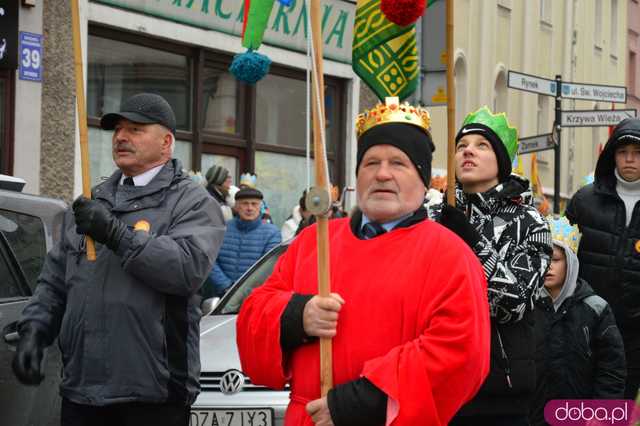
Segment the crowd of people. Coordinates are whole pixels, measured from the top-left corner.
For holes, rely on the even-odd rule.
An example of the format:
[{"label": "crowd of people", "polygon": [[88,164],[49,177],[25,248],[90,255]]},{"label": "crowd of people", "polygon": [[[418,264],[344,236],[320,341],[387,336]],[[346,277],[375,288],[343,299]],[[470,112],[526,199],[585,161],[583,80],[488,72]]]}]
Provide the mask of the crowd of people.
[{"label": "crowd of people", "polygon": [[[119,111],[102,116],[101,128],[113,131],[113,158],[118,170],[93,189],[92,198],[79,197],[65,215],[62,238],[47,257],[34,294],[17,328],[21,336],[12,367],[22,384],[37,385],[43,380],[42,351],[57,338],[64,363],[61,387],[63,425],[134,424],[139,418],[157,425],[188,425],[190,407],[199,392],[199,307],[203,298],[223,295],[254,262],[283,240],[292,240],[268,279],[245,300],[237,319],[237,342],[243,371],[256,384],[282,389],[289,383],[292,398],[285,417],[286,425],[545,425],[544,406],[552,399],[635,399],[640,382],[640,266],[640,119],[626,119],[616,127],[597,162],[593,182],[579,190],[567,204],[566,216],[544,217],[534,206],[528,180],[511,172],[519,136],[505,115],[484,107],[467,115],[455,139],[455,197],[455,205],[449,205],[431,187],[431,120],[427,110],[389,99],[357,117],[356,205],[347,216],[335,191],[329,216],[330,296],[318,296],[317,230],[303,194],[280,230],[271,222],[268,207],[255,175],[244,174],[236,188],[230,171],[220,165],[211,166],[199,183],[172,156],[175,140],[175,117],[169,104],[158,95],[138,94],[124,101]],[[326,395],[321,395],[319,339],[332,338],[333,386]],[[87,260],[87,239],[96,241],[96,260]]]}]

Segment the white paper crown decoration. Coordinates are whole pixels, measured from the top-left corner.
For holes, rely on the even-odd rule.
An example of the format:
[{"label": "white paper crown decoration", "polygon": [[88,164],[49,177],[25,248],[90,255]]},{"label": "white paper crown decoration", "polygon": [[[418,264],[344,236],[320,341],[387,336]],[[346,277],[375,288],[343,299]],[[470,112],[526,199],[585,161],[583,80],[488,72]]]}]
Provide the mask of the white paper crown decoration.
[{"label": "white paper crown decoration", "polygon": [[257,176],[247,172],[241,175],[239,184],[253,188],[255,188],[257,183]]}]

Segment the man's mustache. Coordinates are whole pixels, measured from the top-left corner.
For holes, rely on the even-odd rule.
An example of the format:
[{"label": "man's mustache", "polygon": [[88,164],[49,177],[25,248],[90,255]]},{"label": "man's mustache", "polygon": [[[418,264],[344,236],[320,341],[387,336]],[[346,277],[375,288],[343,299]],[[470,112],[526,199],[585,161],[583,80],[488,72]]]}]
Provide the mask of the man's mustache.
[{"label": "man's mustache", "polygon": [[114,146],[113,150],[116,151],[121,151],[134,152],[134,150],[132,146],[130,144],[126,143],[119,143],[115,145]]}]

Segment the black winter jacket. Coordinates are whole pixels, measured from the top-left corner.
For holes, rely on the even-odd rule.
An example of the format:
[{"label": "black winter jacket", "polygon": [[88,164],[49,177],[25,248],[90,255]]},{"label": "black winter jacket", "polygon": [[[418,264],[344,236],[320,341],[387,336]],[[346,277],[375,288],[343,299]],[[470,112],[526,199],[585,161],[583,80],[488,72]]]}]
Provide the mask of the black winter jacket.
[{"label": "black winter jacket", "polygon": [[626,370],[623,343],[611,309],[604,299],[596,295],[587,282],[578,278],[576,290],[573,295],[568,297],[555,312],[550,296],[540,298],[536,303],[535,315],[536,343],[536,389],[531,418],[531,425],[546,425],[544,418],[544,405],[551,399],[621,399],[624,395]]},{"label": "black winter jacket", "polygon": [[[456,207],[466,212],[470,222],[482,237],[472,248],[481,261],[487,278],[491,320],[491,360],[489,375],[475,398],[461,409],[458,414],[462,416],[489,415],[527,415],[535,387],[535,352],[533,299],[542,284],[552,251],[551,236],[547,222],[533,206],[528,180],[512,174],[506,181],[484,193],[474,194],[464,194],[458,187]],[[436,205],[429,208],[430,218],[439,221],[443,205]]]},{"label": "black winter jacket", "polygon": [[565,213],[570,222],[578,225],[582,235],[578,252],[580,264],[580,276],[593,284],[593,289],[610,304],[619,327],[623,334],[626,329],[640,330],[640,203],[636,204],[629,226],[625,226],[626,218],[625,204],[616,192],[615,161],[615,148],[621,144],[620,137],[624,135],[634,135],[640,137],[640,121],[627,119],[621,122],[616,128],[597,162],[594,179],[594,183],[581,188],[571,199]]}]

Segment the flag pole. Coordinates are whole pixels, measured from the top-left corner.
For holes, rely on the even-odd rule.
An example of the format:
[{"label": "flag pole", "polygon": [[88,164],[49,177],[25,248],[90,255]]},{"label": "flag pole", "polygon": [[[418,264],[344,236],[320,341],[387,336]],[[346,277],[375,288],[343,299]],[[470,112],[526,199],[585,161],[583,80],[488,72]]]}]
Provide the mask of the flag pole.
[{"label": "flag pole", "polygon": [[453,25],[454,21],[454,0],[446,0],[446,42],[447,64],[447,136],[448,143],[447,156],[447,203],[452,206],[455,206],[455,113],[455,93],[454,70],[454,57],[453,59],[454,41],[453,39],[454,33]]},{"label": "flag pole", "polygon": [[[331,204],[329,193],[328,166],[326,159],[326,150],[323,139],[325,118],[324,103],[323,56],[323,49],[320,18],[320,0],[310,0],[310,16],[313,51],[312,88],[312,107],[315,174],[315,188],[309,191],[307,206],[316,215],[317,221],[318,273],[318,294],[323,297],[330,296],[330,279],[328,214]],[[332,339],[320,337],[320,373],[321,395],[325,396],[332,387]]]},{"label": "flag pole", "polygon": [[[76,90],[77,112],[79,127],[82,179],[82,193],[84,197],[91,198],[89,163],[88,135],[84,86],[83,62],[80,31],[80,24],[78,0],[71,0],[72,16],[72,25],[74,56]],[[86,240],[87,258],[90,261],[95,261],[96,257],[94,242],[89,236],[85,236]]]}]

